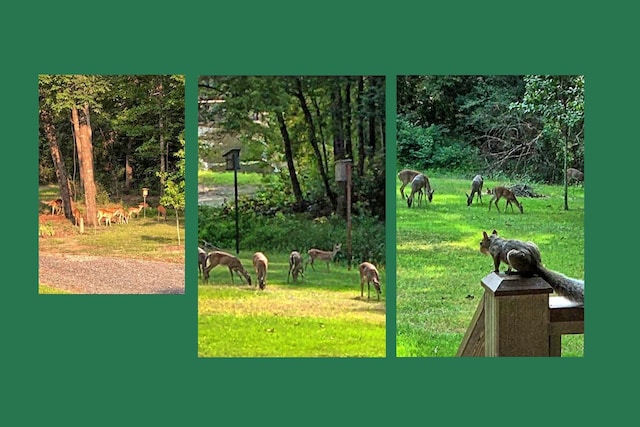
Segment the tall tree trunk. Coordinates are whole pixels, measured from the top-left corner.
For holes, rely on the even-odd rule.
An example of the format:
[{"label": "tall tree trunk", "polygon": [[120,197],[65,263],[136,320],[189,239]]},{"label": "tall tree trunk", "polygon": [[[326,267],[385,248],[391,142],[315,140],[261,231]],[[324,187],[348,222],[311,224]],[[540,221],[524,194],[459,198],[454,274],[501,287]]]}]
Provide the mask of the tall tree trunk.
[{"label": "tall tree trunk", "polygon": [[[343,110],[341,89],[340,82],[340,77],[332,78],[331,103],[331,109],[333,144],[334,161],[343,160],[345,152],[343,134],[344,130]],[[346,181],[338,181],[337,186],[339,190],[337,199],[336,212],[341,216],[346,218]]]},{"label": "tall tree trunk", "polygon": [[376,120],[375,97],[376,86],[375,83],[375,78],[371,77],[369,80],[367,109],[368,123],[368,129],[369,145],[370,149],[369,154],[370,162],[372,161],[376,151]]},{"label": "tall tree trunk", "polygon": [[158,103],[158,125],[160,156],[160,187],[159,192],[161,198],[164,193],[165,183],[164,177],[167,169],[165,140],[164,133],[164,123],[162,111],[163,85],[162,78],[160,76],[160,80],[156,88],[156,91]]},{"label": "tall tree trunk", "polygon": [[323,132],[324,127],[322,119],[322,114],[318,105],[316,97],[312,97],[312,100],[316,114],[318,122],[318,127],[320,135],[321,144],[324,157],[325,170],[328,170],[328,159],[326,147],[326,141],[324,135],[324,130]]},{"label": "tall tree trunk", "polygon": [[357,173],[360,178],[364,175],[365,153],[365,141],[364,120],[364,116],[363,112],[366,111],[363,104],[364,82],[364,78],[359,75],[357,85],[357,104],[358,114],[356,115],[357,125],[358,151]]},{"label": "tall tree trunk", "polygon": [[288,168],[293,191],[296,202],[296,206],[297,210],[301,210],[303,207],[303,198],[294,163],[292,147],[290,138],[283,115],[281,111],[276,111],[276,116],[282,137],[283,138],[284,150]]},{"label": "tall tree trunk", "polygon": [[92,226],[97,225],[96,189],[94,179],[93,152],[89,110],[88,103],[83,106],[83,121],[81,122],[79,116],[78,111],[75,107],[71,109],[72,117],[78,152],[80,167],[80,172],[84,186],[84,190],[87,219],[87,225]]},{"label": "tall tree trunk", "polygon": [[44,134],[50,145],[51,153],[57,180],[60,191],[60,195],[63,202],[65,217],[74,223],[73,213],[71,207],[71,194],[70,185],[65,166],[64,158],[61,154],[57,138],[57,135],[51,114],[46,108],[40,108],[40,121]]},{"label": "tall tree trunk", "polygon": [[351,117],[351,77],[347,76],[346,79],[345,96],[345,100],[343,113],[344,123],[344,130],[343,130],[345,149],[345,157],[348,158],[353,159],[353,151],[351,133],[351,128],[352,124]]},{"label": "tall tree trunk", "polygon": [[133,179],[133,168],[130,162],[131,148],[131,142],[132,144],[131,138],[128,138],[127,143],[125,155],[125,188],[127,192],[130,191]]},{"label": "tall tree trunk", "polygon": [[307,124],[309,139],[316,156],[318,168],[320,174],[324,185],[326,194],[330,201],[333,209],[335,210],[337,205],[337,200],[336,195],[332,190],[329,181],[327,173],[324,167],[316,135],[313,119],[303,93],[302,82],[299,77],[296,80],[296,90],[295,95],[298,99]]}]

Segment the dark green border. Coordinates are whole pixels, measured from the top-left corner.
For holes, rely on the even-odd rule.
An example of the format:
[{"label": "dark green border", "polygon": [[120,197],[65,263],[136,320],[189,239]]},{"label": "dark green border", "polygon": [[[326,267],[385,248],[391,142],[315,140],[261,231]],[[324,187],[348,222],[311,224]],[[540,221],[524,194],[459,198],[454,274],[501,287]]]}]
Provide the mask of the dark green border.
[{"label": "dark green border", "polygon": [[[6,6],[6,23],[0,30],[6,59],[2,72],[3,199],[2,220],[4,243],[0,315],[2,344],[3,416],[25,425],[62,422],[66,425],[177,425],[201,423],[244,424],[279,420],[281,424],[317,423],[386,425],[471,423],[556,425],[584,423],[604,411],[614,421],[630,410],[632,393],[621,392],[621,384],[635,380],[635,304],[638,300],[635,273],[637,212],[634,206],[637,182],[635,57],[637,35],[634,11],[612,5],[606,9],[577,2],[461,2],[434,4],[397,1],[388,6],[330,0],[306,7],[300,2],[211,3],[187,1],[169,5],[146,5],[123,1],[83,6],[70,2]],[[194,171],[196,146],[195,79],[202,74],[296,74],[387,75],[387,87],[398,74],[586,74],[586,176],[587,198],[585,267],[589,290],[584,359],[398,359],[390,347],[385,359],[266,359],[198,359],[195,260],[188,251],[186,293],[181,296],[37,296],[37,284],[37,159],[37,75],[41,73],[180,74],[187,75],[187,155],[189,188],[187,214],[194,212]],[[387,236],[394,242],[393,206],[388,206]],[[395,344],[395,320],[388,317],[387,344]],[[188,219],[187,245],[195,244],[195,219]],[[388,314],[394,313],[395,287],[388,282]],[[389,153],[395,141],[393,128],[387,130]],[[396,118],[386,118],[391,128]]]}]

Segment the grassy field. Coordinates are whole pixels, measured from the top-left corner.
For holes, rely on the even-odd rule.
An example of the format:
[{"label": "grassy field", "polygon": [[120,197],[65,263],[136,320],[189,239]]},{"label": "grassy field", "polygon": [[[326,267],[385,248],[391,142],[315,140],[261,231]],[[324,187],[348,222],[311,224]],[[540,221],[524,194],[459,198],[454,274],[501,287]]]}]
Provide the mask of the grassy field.
[{"label": "grassy field", "polygon": [[[479,281],[493,270],[492,258],[479,252],[479,245],[483,231],[491,232],[494,228],[504,238],[534,241],[540,248],[543,262],[546,267],[576,278],[584,278],[584,190],[579,187],[569,187],[569,211],[564,211],[563,186],[533,185],[534,191],[546,197],[518,199],[524,205],[524,215],[517,210],[504,212],[504,199],[499,202],[501,212],[497,212],[494,205],[488,212],[489,195],[483,195],[483,204],[476,202],[467,207],[465,192],[469,193],[472,176],[465,180],[430,175],[431,186],[435,191],[432,202],[408,208],[399,191],[401,182],[397,181],[397,356],[454,356],[484,291]],[[562,356],[582,356],[584,352],[584,335],[565,335],[562,339]],[[499,185],[508,185],[512,183],[485,181],[484,190]]]},{"label": "grassy field", "polygon": [[[234,186],[234,172],[230,171],[222,172],[198,170],[198,183],[204,185],[215,185]],[[262,174],[251,172],[244,172],[238,171],[237,175],[238,185],[256,185],[260,183],[262,178]]]},{"label": "grassy field", "polygon": [[[138,218],[132,218],[128,224],[115,224],[110,227],[86,227],[83,234],[68,220],[62,215],[49,215],[48,208],[41,212],[39,218],[40,231],[45,233],[39,240],[39,248],[40,252],[61,253],[71,255],[112,256],[184,263],[184,218],[180,215],[180,236],[181,242],[178,246],[178,236],[175,224],[175,212],[168,209],[167,221],[157,220],[157,211],[153,208],[146,209],[146,213],[141,212]],[[43,186],[40,190],[40,200],[51,200],[59,197],[56,186]],[[84,215],[84,206],[80,204],[79,208]],[[126,206],[133,206],[133,201]]]},{"label": "grassy field", "polygon": [[[349,271],[345,265],[332,264],[328,273],[326,263],[316,263],[314,272],[310,266],[303,279],[287,285],[288,254],[265,253],[269,259],[269,266],[266,290],[257,291],[254,282],[252,288],[235,276],[232,284],[228,269],[221,266],[212,269],[208,285],[200,278],[198,300],[198,356],[203,357],[386,357],[385,300],[385,272],[381,269],[382,295],[378,303],[373,286],[371,300],[367,300],[367,289],[365,283],[364,298],[360,297],[359,273],[356,265]],[[252,252],[240,252],[239,258],[255,282],[255,272],[251,263]]]}]

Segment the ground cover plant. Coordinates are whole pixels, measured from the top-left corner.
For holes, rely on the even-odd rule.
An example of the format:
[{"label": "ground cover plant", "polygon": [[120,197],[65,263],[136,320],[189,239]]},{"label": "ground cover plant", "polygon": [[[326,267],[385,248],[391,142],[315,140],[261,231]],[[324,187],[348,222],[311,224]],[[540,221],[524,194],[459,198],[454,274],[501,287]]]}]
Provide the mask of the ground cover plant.
[{"label": "ground cover plant", "polygon": [[[287,283],[289,253],[279,252],[273,253],[263,250],[269,261],[266,290],[262,291],[257,290],[255,272],[251,263],[252,251],[241,251],[238,257],[252,277],[252,287],[235,275],[233,284],[227,267],[219,266],[212,268],[208,284],[200,278],[198,292],[198,356],[203,357],[384,357],[386,337],[385,320],[385,270],[380,268],[382,287],[381,301],[377,300],[375,290],[372,285],[371,299],[367,299],[367,287],[365,283],[363,299],[360,294],[360,283],[357,264],[349,270],[345,263],[332,263],[328,270],[325,262],[315,262],[315,271],[309,266],[303,278],[299,277],[295,284],[292,279]],[[236,254],[229,248],[228,253]]]},{"label": "ground cover plant", "polygon": [[[499,185],[520,184],[503,180],[492,180],[485,177],[483,203],[474,200],[472,206],[467,206],[465,193],[469,193],[473,173],[464,178],[428,174],[434,191],[433,202],[409,208],[400,195],[400,181],[396,185],[397,226],[397,356],[455,356],[474,312],[484,291],[479,281],[493,270],[492,259],[478,251],[483,231],[497,230],[501,237],[533,241],[540,247],[543,263],[548,268],[576,278],[584,278],[584,188],[579,186],[570,186],[568,194],[569,210],[564,210],[563,186],[528,183],[541,197],[532,198],[518,197],[524,208],[524,214],[520,214],[517,209],[504,211],[505,199],[499,202],[500,212],[487,206],[492,197],[486,194],[486,189]],[[584,335],[563,335],[562,340],[562,356],[582,356],[584,352]]]}]

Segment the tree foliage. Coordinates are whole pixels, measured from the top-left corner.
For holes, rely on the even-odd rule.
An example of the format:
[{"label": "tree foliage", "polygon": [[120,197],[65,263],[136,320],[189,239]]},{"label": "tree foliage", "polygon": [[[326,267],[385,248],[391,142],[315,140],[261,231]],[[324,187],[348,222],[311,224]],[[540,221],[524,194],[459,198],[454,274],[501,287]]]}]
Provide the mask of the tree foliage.
[{"label": "tree foliage", "polygon": [[[580,76],[402,76],[398,78],[398,162],[400,167],[409,166],[426,169],[432,168],[453,169],[470,174],[479,173],[527,177],[535,180],[558,182],[562,179],[564,167],[564,142],[559,126],[552,125],[550,118],[557,117],[563,122],[570,124],[571,140],[568,149],[568,165],[582,170],[584,151],[582,121],[584,77]],[[569,112],[559,112],[557,101],[543,94],[567,90]],[[571,80],[577,84],[568,84]]]},{"label": "tree foliage", "polygon": [[[88,106],[90,111],[95,178],[99,199],[117,198],[130,193],[139,194],[142,187],[147,187],[159,196],[165,188],[158,175],[164,160],[164,170],[169,173],[175,170],[175,155],[181,148],[179,136],[184,130],[184,76],[122,75],[107,76],[97,75],[41,75],[39,79],[40,93],[40,108],[49,112],[55,128],[61,154],[64,159],[69,178],[75,187],[79,187],[77,154],[75,148],[73,131],[70,120],[71,107]],[[55,180],[55,171],[50,152],[50,138],[47,138],[41,123],[40,150],[40,183],[49,183]]]}]

